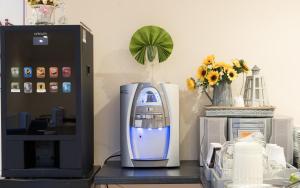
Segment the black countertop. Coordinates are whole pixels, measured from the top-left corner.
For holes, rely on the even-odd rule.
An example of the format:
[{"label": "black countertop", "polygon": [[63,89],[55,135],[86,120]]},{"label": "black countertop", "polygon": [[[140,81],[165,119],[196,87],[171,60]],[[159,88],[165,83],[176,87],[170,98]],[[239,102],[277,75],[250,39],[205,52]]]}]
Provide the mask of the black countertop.
[{"label": "black countertop", "polygon": [[0,179],[0,188],[90,188],[93,184],[95,174],[99,171],[100,167],[98,166],[94,166],[93,170],[92,170],[88,176],[89,177],[81,178],[37,178],[33,179],[27,178],[19,178],[17,179],[13,178],[5,179],[7,178]]},{"label": "black countertop", "polygon": [[94,181],[95,185],[106,184],[201,184],[200,175],[200,167],[198,161],[181,161],[180,167],[176,168],[122,168],[119,161],[108,161],[95,176]]}]

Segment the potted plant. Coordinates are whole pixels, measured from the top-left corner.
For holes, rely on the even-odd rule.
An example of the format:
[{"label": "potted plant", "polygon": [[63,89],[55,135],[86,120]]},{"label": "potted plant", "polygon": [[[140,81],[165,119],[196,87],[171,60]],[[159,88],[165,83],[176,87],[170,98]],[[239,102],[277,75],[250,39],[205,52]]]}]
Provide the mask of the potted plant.
[{"label": "potted plant", "polygon": [[[233,102],[232,100],[232,96],[231,83],[237,78],[239,73],[246,73],[250,70],[244,60],[240,59],[234,59],[231,63],[219,62],[215,62],[215,55],[208,55],[204,60],[201,66],[199,67],[195,78],[192,77],[187,79],[187,85],[188,89],[193,90],[197,88],[201,88],[204,93],[208,96],[214,106],[231,106]],[[213,99],[208,95],[207,90],[209,87],[213,87]]]},{"label": "potted plant", "polygon": [[37,25],[52,25],[53,23],[52,19],[53,13],[60,3],[60,0],[27,0],[27,2],[32,9],[32,15],[33,23]]}]

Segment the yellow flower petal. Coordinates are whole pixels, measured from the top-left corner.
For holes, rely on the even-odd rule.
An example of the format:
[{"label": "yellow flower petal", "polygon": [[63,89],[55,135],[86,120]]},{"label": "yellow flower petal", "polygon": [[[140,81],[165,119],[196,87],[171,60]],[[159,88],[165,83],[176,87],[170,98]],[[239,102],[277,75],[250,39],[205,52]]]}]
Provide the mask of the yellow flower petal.
[{"label": "yellow flower petal", "polygon": [[238,59],[234,59],[233,61],[233,65],[239,68],[241,67],[240,61]]},{"label": "yellow flower petal", "polygon": [[219,81],[220,75],[217,71],[210,71],[207,76],[207,79],[210,86],[212,86],[217,85],[215,84]]},{"label": "yellow flower petal", "polygon": [[204,65],[203,65],[199,67],[197,73],[197,78],[201,80],[202,81],[204,81],[207,74],[207,67]]},{"label": "yellow flower petal", "polygon": [[215,69],[220,68],[221,66],[221,68],[225,66],[227,64],[224,62],[217,62],[219,63],[215,63],[213,67]]},{"label": "yellow flower petal", "polygon": [[246,63],[242,63],[241,65],[244,72],[247,73],[249,72],[249,68]]},{"label": "yellow flower petal", "polygon": [[228,70],[233,69],[232,65],[228,64],[224,64],[224,67],[223,68],[225,72],[228,72]]},{"label": "yellow flower petal", "polygon": [[188,89],[192,91],[195,90],[196,86],[195,80],[191,78],[190,78],[186,80],[187,86]]},{"label": "yellow flower petal", "polygon": [[236,71],[234,69],[230,69],[227,71],[227,75],[230,81],[232,81],[236,79],[238,75]]},{"label": "yellow flower petal", "polygon": [[207,56],[204,60],[203,64],[207,65],[206,66],[214,64],[215,60],[215,56],[214,55],[211,55]]}]

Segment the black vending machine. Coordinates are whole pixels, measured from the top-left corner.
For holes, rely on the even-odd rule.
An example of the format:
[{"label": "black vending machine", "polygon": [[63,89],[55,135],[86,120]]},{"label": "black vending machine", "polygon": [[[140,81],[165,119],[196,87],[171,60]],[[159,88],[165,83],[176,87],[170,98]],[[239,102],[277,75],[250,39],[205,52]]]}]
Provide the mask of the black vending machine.
[{"label": "black vending machine", "polygon": [[2,108],[1,112],[2,142],[2,176],[7,177],[23,178],[54,177],[85,177],[92,170],[94,153],[93,86],[93,35],[80,25],[69,25],[67,26],[20,26],[0,27],[1,57],[1,92]]}]

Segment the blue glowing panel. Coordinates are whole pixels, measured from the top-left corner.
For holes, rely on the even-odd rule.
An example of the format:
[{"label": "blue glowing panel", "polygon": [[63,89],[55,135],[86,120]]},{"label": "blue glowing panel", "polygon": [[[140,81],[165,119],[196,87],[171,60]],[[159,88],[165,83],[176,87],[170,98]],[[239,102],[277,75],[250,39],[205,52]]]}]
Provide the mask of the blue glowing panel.
[{"label": "blue glowing panel", "polygon": [[131,146],[133,154],[133,159],[138,160],[162,160],[167,159],[168,152],[169,148],[170,132],[170,126],[168,126],[164,128],[158,128],[154,129],[150,128],[149,129],[130,127],[130,134]]}]

